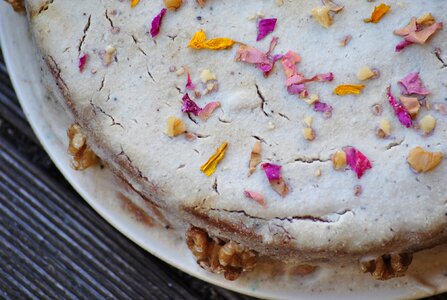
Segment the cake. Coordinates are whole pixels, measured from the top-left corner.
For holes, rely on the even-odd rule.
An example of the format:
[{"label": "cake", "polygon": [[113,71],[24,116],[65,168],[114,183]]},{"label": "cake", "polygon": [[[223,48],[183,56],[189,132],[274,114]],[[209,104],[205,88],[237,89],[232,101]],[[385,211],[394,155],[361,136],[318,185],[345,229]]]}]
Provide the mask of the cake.
[{"label": "cake", "polygon": [[60,102],[74,117],[77,123],[69,129],[70,153],[74,155],[74,168],[84,169],[100,159],[116,176],[128,193],[146,200],[158,222],[182,233],[199,264],[210,271],[224,273],[227,279],[235,280],[241,272],[253,270],[257,259],[267,257],[299,264],[314,265],[324,261],[354,263],[380,280],[403,275],[411,262],[413,253],[447,242],[447,170],[444,155],[447,151],[447,54],[447,33],[441,27],[447,5],[442,1],[388,0],[384,3],[349,0],[328,1],[270,0],[146,1],[24,0],[30,27],[43,64],[43,75],[48,77]]}]

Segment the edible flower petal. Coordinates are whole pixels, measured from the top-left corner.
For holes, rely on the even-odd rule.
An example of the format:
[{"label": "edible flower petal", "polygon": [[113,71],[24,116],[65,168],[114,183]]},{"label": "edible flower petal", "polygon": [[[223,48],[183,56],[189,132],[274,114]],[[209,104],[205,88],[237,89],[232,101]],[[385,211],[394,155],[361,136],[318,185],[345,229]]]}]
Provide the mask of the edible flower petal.
[{"label": "edible flower petal", "polygon": [[403,40],[399,43],[397,44],[395,48],[395,52],[400,52],[407,47],[413,44],[413,42],[408,41],[404,39],[405,40]]},{"label": "edible flower petal", "polygon": [[208,40],[204,31],[202,30],[201,30],[195,33],[195,34],[187,46],[196,49],[201,49],[218,50],[227,49],[233,46],[236,42],[230,39],[226,38],[216,38]]},{"label": "edible flower petal", "polygon": [[137,6],[139,4],[140,0],[131,0],[130,4],[131,8],[133,8]]},{"label": "edible flower petal", "polygon": [[249,46],[245,45],[241,45],[237,51],[235,60],[245,62],[251,64],[253,64],[263,72],[265,77],[267,77],[269,73],[273,68],[275,63],[283,57],[281,54],[278,54],[271,56],[271,53],[274,49],[278,41],[278,37],[273,37],[268,51],[265,53],[259,50]]},{"label": "edible flower petal", "polygon": [[264,208],[266,208],[267,207],[264,196],[261,194],[257,192],[251,191],[246,191],[248,190],[244,191],[244,196],[255,201],[259,204]]},{"label": "edible flower petal", "polygon": [[391,88],[392,87],[388,87],[387,92],[387,96],[390,104],[393,108],[395,113],[399,120],[401,124],[408,128],[412,127],[412,119],[410,114],[406,108],[400,103],[397,102],[396,98],[392,95]]},{"label": "edible flower petal", "polygon": [[267,163],[265,163],[261,165],[261,166],[265,172],[270,184],[275,191],[281,196],[284,197],[288,192],[288,188],[283,179],[281,176],[281,166],[273,164]]},{"label": "edible flower petal", "polygon": [[403,28],[395,30],[394,33],[395,35],[404,36],[416,31],[418,29],[417,26],[416,19],[417,18],[413,17],[408,25]]},{"label": "edible flower petal", "polygon": [[423,44],[438,30],[442,29],[443,25],[443,23],[436,23],[432,25],[425,28],[424,29],[412,32],[406,36],[405,35],[405,40],[406,40],[413,43],[419,44]]},{"label": "edible flower petal", "polygon": [[82,73],[85,67],[87,61],[89,57],[90,56],[86,53],[85,53],[80,57],[79,58],[78,67],[80,72]]},{"label": "edible flower petal", "polygon": [[334,94],[342,96],[342,95],[353,94],[361,94],[362,90],[364,89],[365,85],[359,84],[347,84],[345,85],[340,85],[335,88],[334,93]]},{"label": "edible flower petal", "polygon": [[207,104],[206,104],[204,108],[198,113],[198,116],[204,121],[206,121],[214,111],[216,109],[221,106],[220,102],[211,102]]},{"label": "edible flower petal", "polygon": [[256,142],[252,149],[250,156],[249,165],[249,176],[255,172],[256,168],[259,164],[261,161],[261,144],[258,140],[258,142]]},{"label": "edible flower petal", "polygon": [[185,67],[186,72],[187,76],[187,78],[186,89],[189,90],[193,91],[195,88],[196,87],[194,83],[192,82],[189,70]]},{"label": "edible flower petal", "polygon": [[381,3],[381,4],[375,7],[373,12],[372,13],[370,18],[364,19],[365,24],[366,23],[370,23],[370,22],[374,23],[378,23],[383,17],[390,9],[391,7],[383,3]]},{"label": "edible flower petal", "polygon": [[153,38],[159,34],[162,20],[168,9],[164,8],[160,11],[160,13],[156,15],[152,21],[150,33]]},{"label": "edible flower petal", "polygon": [[266,175],[269,181],[282,179],[281,178],[281,166],[269,163],[265,163],[261,165],[261,166],[265,172]]},{"label": "edible flower petal", "polygon": [[281,62],[283,66],[286,77],[286,78],[290,78],[291,77],[297,73],[296,64],[300,62],[301,61],[301,57],[296,53],[292,51],[289,51],[282,57]]},{"label": "edible flower petal", "polygon": [[183,101],[182,112],[188,113],[192,113],[196,116],[198,116],[202,109],[192,100],[190,98],[188,94],[186,92],[182,99]]},{"label": "edible flower petal", "polygon": [[333,111],[333,107],[330,105],[329,104],[318,101],[316,101],[313,103],[314,109],[314,111],[318,112],[327,113],[331,113]]},{"label": "edible flower petal", "polygon": [[356,173],[359,179],[365,174],[366,170],[371,169],[372,167],[371,163],[365,155],[357,149],[353,147],[347,147],[343,148],[343,150],[346,154],[347,163],[352,170]]},{"label": "edible flower petal", "polygon": [[215,154],[211,156],[207,162],[201,166],[200,170],[207,176],[211,176],[216,170],[216,168],[220,161],[224,158],[225,154],[228,144],[227,142],[224,142],[217,150]]},{"label": "edible flower petal", "polygon": [[258,24],[258,33],[256,41],[260,41],[270,33],[274,31],[276,25],[277,19],[275,18],[271,18],[269,19],[261,19]]},{"label": "edible flower petal", "polygon": [[431,93],[426,89],[421,80],[418,72],[414,72],[409,74],[404,78],[398,82],[400,85],[402,89],[402,93],[405,95],[415,94],[422,95],[427,95]]}]

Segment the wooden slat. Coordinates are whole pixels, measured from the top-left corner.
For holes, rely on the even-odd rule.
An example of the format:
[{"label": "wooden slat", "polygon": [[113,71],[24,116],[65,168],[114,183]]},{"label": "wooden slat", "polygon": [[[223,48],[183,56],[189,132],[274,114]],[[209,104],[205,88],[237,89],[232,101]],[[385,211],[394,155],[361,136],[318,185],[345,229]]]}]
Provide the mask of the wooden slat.
[{"label": "wooden slat", "polygon": [[[169,266],[137,246],[117,231],[106,222],[76,194],[52,163],[39,144],[21,110],[7,75],[2,55],[0,50],[0,299],[214,299],[245,300],[252,299],[203,282]],[[447,300],[446,295],[431,299]]]}]

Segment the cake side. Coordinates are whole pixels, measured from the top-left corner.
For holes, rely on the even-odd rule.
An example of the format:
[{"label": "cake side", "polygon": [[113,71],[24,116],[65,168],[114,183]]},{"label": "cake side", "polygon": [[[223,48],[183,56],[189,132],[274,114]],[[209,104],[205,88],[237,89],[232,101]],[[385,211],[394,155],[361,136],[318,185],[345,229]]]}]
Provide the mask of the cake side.
[{"label": "cake side", "polygon": [[[330,140],[322,144],[302,142],[304,146],[290,164],[284,164],[284,174],[288,174],[286,180],[294,189],[284,200],[271,191],[260,169],[250,178],[249,183],[253,188],[265,191],[266,198],[272,199],[268,209],[263,209],[243,198],[243,194],[232,190],[242,191],[245,187],[234,180],[247,175],[246,161],[255,139],[246,138],[259,129],[236,132],[228,125],[216,125],[222,121],[210,120],[209,132],[212,136],[200,145],[200,157],[191,159],[193,167],[180,168],[180,175],[173,176],[172,183],[165,183],[176,167],[157,162],[163,150],[168,158],[182,149],[171,151],[171,141],[162,134],[161,125],[143,126],[145,131],[152,127],[150,134],[142,134],[142,140],[154,140],[154,156],[145,163],[143,152],[150,154],[151,142],[145,143],[138,138],[126,139],[123,135],[139,136],[143,131],[130,121],[134,115],[140,122],[149,111],[140,114],[135,111],[146,103],[154,106],[152,113],[156,115],[157,105],[143,97],[130,112],[112,105],[114,91],[121,86],[127,86],[117,74],[125,74],[122,61],[130,61],[134,68],[137,63],[131,60],[136,50],[151,53],[168,42],[157,39],[158,46],[139,45],[141,49],[131,49],[125,45],[132,41],[117,34],[109,33],[109,22],[102,10],[95,15],[85,16],[85,26],[74,25],[76,16],[68,15],[63,21],[57,16],[67,4],[54,3],[42,14],[32,16],[31,23],[37,42],[64,96],[78,121],[86,131],[96,153],[140,192],[170,215],[183,219],[198,227],[206,228],[214,235],[237,241],[261,253],[300,260],[315,260],[362,256],[423,249],[446,241],[445,201],[442,197],[442,175],[446,168],[438,169],[433,173],[416,176],[406,169],[405,159],[411,146],[419,144],[421,140],[438,149],[444,149],[440,141],[445,133],[445,123],[440,123],[435,136],[425,138],[396,129],[406,141],[376,141],[369,133],[376,119],[366,118],[366,124],[349,132],[337,132],[337,139],[342,142],[332,144],[334,149],[329,149]],[[236,86],[233,94],[226,91],[219,94],[223,109],[231,112],[220,117],[225,121],[228,115],[233,123],[240,121],[249,128],[253,121],[250,114],[231,111],[232,104],[238,111],[242,104],[262,115],[259,106],[259,92],[264,98],[275,99],[270,83],[253,84],[249,77],[259,77],[256,72],[243,65],[239,71],[250,73],[237,78],[245,77],[241,89]],[[368,174],[359,182],[349,172],[332,175],[330,153],[352,142],[369,149],[372,141],[384,144],[379,147],[372,144],[369,157],[380,157],[373,162],[374,170],[380,169],[382,173]],[[85,43],[93,43],[95,37],[101,39],[102,49],[111,44],[118,48],[119,61],[105,67],[99,61],[96,67],[98,72],[86,81],[76,68],[78,56],[85,48],[76,54],[79,38]],[[236,161],[223,161],[223,171],[213,178],[219,183],[217,191],[213,189],[214,180],[207,180],[194,166],[200,166],[215,149],[223,138],[232,139],[230,145],[238,145],[232,154],[241,157],[236,173],[225,173]],[[381,76],[388,79],[373,83],[376,87],[374,93],[365,95],[371,103],[385,97],[384,83],[397,80],[389,79],[407,74],[405,69],[421,68],[421,74],[426,68],[435,69],[435,75],[422,74],[423,78],[445,77],[445,72],[438,70],[435,56],[430,54],[420,60],[429,66],[408,66],[411,55],[404,56],[403,67],[395,71],[383,65]],[[266,116],[266,123],[275,121],[277,127],[284,125],[285,129],[275,133],[284,144],[284,149],[267,146],[263,155],[269,158],[276,156],[287,157],[291,129],[280,119]],[[147,76],[139,85],[161,95],[157,101],[166,96],[178,99],[169,104],[179,109],[178,100],[180,96],[171,83],[179,79],[169,73],[161,80],[174,92],[167,95],[153,85]],[[335,112],[332,121],[322,121],[321,130],[326,135],[336,134],[332,127],[344,128],[344,122],[360,123],[363,118],[336,117]],[[295,115],[298,111],[278,101],[270,106],[288,111],[288,118],[294,120],[293,129],[308,112]],[[67,38],[68,45],[55,47],[54,34],[69,32],[74,36]],[[97,30],[97,36],[83,39],[88,23],[92,26],[108,26]],[[315,164],[331,179],[325,181],[314,178]],[[353,187],[359,183],[363,184],[363,197],[353,197]],[[147,171],[153,166],[167,168],[165,175]],[[429,79],[432,92],[439,96],[443,90]],[[44,22],[53,17],[52,21],[61,26],[50,30],[51,34],[43,36],[52,27]],[[356,137],[364,134],[371,137],[365,141],[348,138],[349,133]],[[167,73],[169,65],[163,62],[164,72],[157,68],[149,74]],[[183,45],[189,33],[184,32],[173,40],[184,38],[178,45]],[[370,102],[360,109],[364,115],[370,114]],[[265,140],[274,135],[264,128],[261,137]],[[341,104],[339,110],[352,111],[352,104]],[[117,4],[123,15],[127,14],[125,4]],[[421,187],[411,188],[416,184],[408,176],[414,176]],[[195,15],[199,8],[187,10],[187,15]],[[130,87],[131,99],[139,94]],[[155,117],[154,123],[161,123],[164,117]],[[124,17],[117,18],[113,26],[117,26]],[[229,56],[232,64],[232,54],[219,54],[219,57]],[[106,14],[113,9],[104,4]],[[191,65],[203,63],[199,57]],[[318,195],[311,186],[319,185]],[[238,103],[225,102],[225,96]],[[180,141],[186,147],[191,147],[188,141]],[[280,93],[281,102],[289,97]],[[290,184],[298,178],[301,185]],[[415,195],[407,197],[408,191],[415,191]],[[424,185],[423,195],[416,195]],[[156,10],[144,5],[140,9]],[[398,178],[401,182],[390,183],[394,178]],[[73,25],[77,32],[67,31]],[[212,63],[213,69],[218,69],[218,63]],[[103,18],[95,25],[95,18]],[[341,194],[334,197],[332,190]],[[409,11],[402,20],[411,16]],[[122,32],[128,31],[124,23]],[[341,99],[346,102],[358,99]],[[183,58],[173,58],[181,63]],[[224,85],[222,89],[233,89]],[[241,104],[237,100],[248,100]],[[154,58],[154,64],[161,62]],[[310,184],[304,185],[305,178]],[[134,73],[140,74],[138,67]],[[234,78],[227,75],[221,78]]]}]

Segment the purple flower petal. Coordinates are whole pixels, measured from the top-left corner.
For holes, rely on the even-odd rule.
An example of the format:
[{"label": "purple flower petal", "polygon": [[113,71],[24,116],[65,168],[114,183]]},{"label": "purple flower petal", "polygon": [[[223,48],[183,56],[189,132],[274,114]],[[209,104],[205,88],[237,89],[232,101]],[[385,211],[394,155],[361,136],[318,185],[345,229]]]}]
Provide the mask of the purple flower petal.
[{"label": "purple flower petal", "polygon": [[261,165],[261,166],[265,172],[266,175],[269,181],[278,180],[282,179],[281,178],[281,166],[269,163],[265,163]]},{"label": "purple flower petal", "polygon": [[390,104],[393,108],[395,113],[399,120],[401,124],[408,128],[412,127],[412,121],[410,113],[407,110],[400,102],[399,104],[393,95],[392,95],[391,91],[391,87],[388,87],[387,92],[388,99]]},{"label": "purple flower petal", "polygon": [[258,35],[256,41],[260,41],[270,33],[274,31],[276,24],[277,20],[276,18],[272,18],[270,19],[261,19],[258,24]]},{"label": "purple flower petal", "polygon": [[182,112],[188,113],[192,113],[196,116],[198,116],[202,109],[192,100],[190,98],[188,94],[187,93],[183,96],[182,100],[183,100]]},{"label": "purple flower petal", "polygon": [[80,72],[82,72],[84,69],[87,61],[89,57],[90,56],[86,53],[82,55],[79,59],[78,67]]},{"label": "purple flower petal", "polygon": [[405,40],[403,40],[399,43],[397,44],[395,48],[395,52],[400,52],[404,49],[410,45],[414,44],[413,43],[404,39]]},{"label": "purple flower petal", "polygon": [[398,82],[400,85],[402,89],[402,93],[405,95],[417,94],[420,95],[427,95],[431,93],[426,89],[421,80],[418,72],[414,72],[409,74],[404,78]]},{"label": "purple flower petal", "polygon": [[345,147],[343,150],[346,154],[347,163],[352,170],[356,173],[359,179],[363,176],[366,171],[367,170],[372,168],[371,162],[368,159],[363,153],[353,147]]},{"label": "purple flower petal", "polygon": [[156,15],[152,21],[150,33],[153,38],[159,34],[162,20],[168,9],[164,8],[160,11],[160,13]]}]

